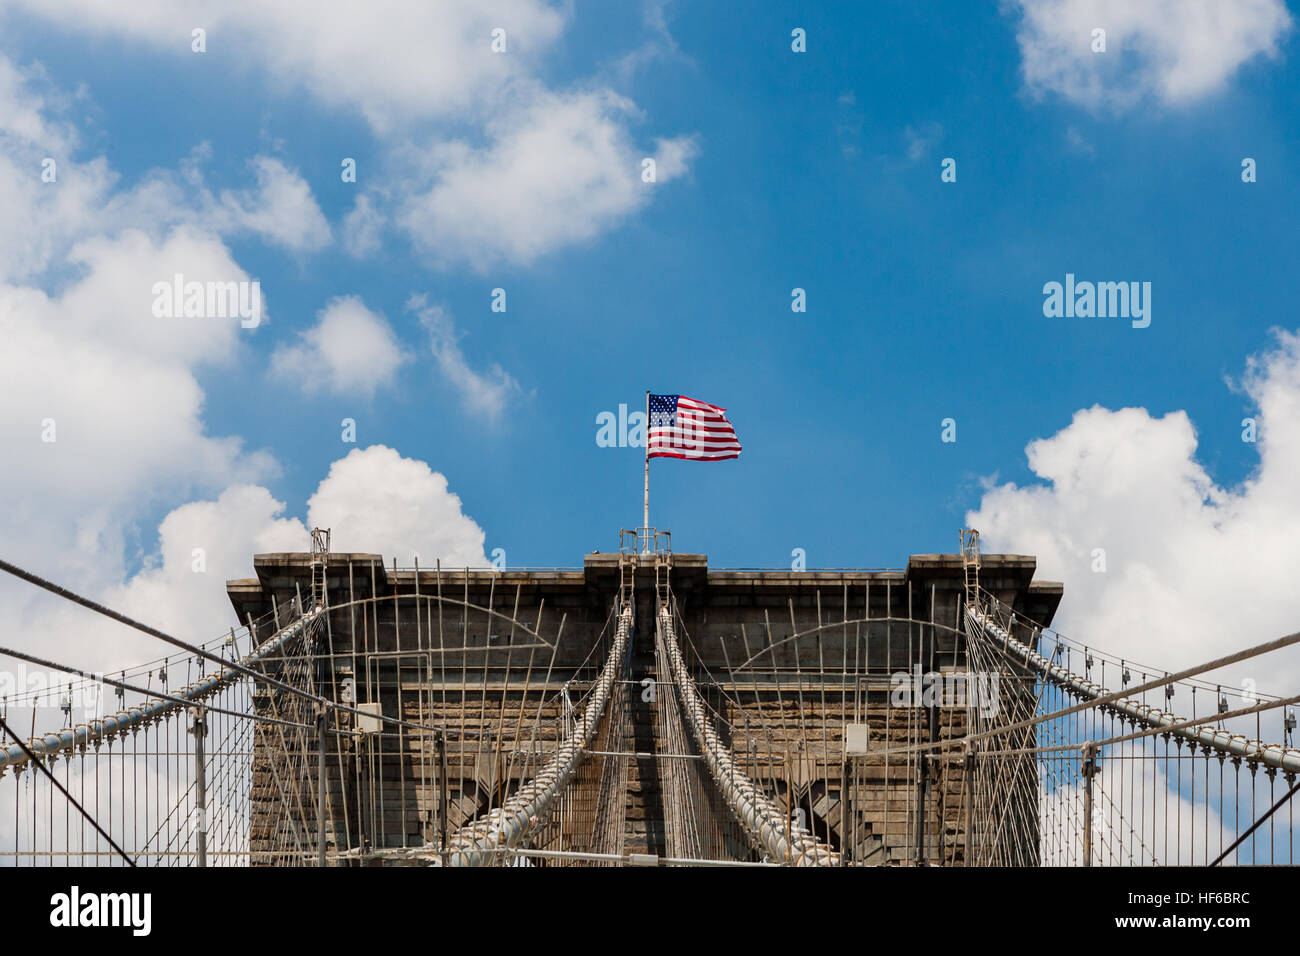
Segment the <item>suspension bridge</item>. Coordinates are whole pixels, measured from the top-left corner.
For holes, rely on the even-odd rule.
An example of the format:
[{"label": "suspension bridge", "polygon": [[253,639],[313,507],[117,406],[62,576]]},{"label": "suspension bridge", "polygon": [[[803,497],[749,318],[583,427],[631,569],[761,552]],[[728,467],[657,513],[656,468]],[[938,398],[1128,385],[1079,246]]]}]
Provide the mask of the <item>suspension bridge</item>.
[{"label": "suspension bridge", "polygon": [[[0,658],[59,676],[0,697],[0,865],[31,866],[1108,866],[1292,864],[1293,806],[1300,752],[1290,745],[1298,696],[1262,695],[1225,679],[1235,666],[1274,673],[1300,635],[1280,636],[1171,673],[1068,638],[1050,628],[1062,586],[1034,580],[1032,557],[980,554],[978,533],[963,531],[958,554],[913,556],[906,570],[790,572],[709,569],[704,555],[674,554],[669,533],[642,528],[621,532],[619,551],[588,554],[582,569],[480,570],[388,566],[379,555],[331,553],[328,531],[314,530],[310,552],[255,556],[256,578],[227,583],[242,625],[204,644],[190,644],[2,560],[0,570],[159,640],[160,657],[106,676],[14,647],[0,647]],[[1129,647],[1141,635],[1107,635]]]}]

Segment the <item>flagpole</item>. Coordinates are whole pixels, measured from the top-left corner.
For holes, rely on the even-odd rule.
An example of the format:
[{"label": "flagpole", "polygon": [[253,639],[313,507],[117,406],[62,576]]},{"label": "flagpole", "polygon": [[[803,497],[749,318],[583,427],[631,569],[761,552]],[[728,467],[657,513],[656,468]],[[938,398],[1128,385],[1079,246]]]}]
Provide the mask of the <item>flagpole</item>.
[{"label": "flagpole", "polygon": [[[645,454],[644,477],[644,494],[643,525],[648,536],[649,530],[649,468],[648,437],[650,424],[649,393],[647,389],[645,400]],[[648,552],[649,548],[648,542],[645,546]]]}]

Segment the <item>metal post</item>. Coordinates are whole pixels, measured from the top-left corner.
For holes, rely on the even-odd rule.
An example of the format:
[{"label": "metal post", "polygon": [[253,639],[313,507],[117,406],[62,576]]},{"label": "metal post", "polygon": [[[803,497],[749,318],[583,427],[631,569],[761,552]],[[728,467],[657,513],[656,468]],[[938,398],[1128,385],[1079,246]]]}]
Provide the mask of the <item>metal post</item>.
[{"label": "metal post", "polygon": [[784,765],[787,802],[786,813],[786,848],[785,865],[791,865],[791,855],[793,851],[794,836],[795,802],[793,779],[791,771],[791,755],[788,739],[785,746],[785,758]]},{"label": "metal post", "polygon": [[840,781],[841,785],[840,818],[841,844],[840,867],[846,866],[849,855],[850,847],[846,845],[849,841],[849,771],[851,759],[846,753],[842,759]]},{"label": "metal post", "polygon": [[446,748],[445,732],[439,728],[435,735],[439,765],[439,844],[444,867],[447,863],[447,814],[448,792]]},{"label": "metal post", "polygon": [[966,781],[965,822],[964,820],[965,838],[965,845],[963,865],[968,867],[972,865],[972,805],[975,798],[975,753],[967,742],[965,749],[964,765]]},{"label": "metal post", "polygon": [[920,776],[916,822],[917,845],[916,864],[923,865],[926,861],[925,824],[928,775],[927,771],[930,755],[926,753],[920,753],[918,763]]},{"label": "metal post", "polygon": [[207,824],[206,801],[206,781],[204,739],[206,735],[206,727],[205,718],[206,708],[201,705],[195,708],[192,730],[195,740],[195,772],[196,806],[198,817],[198,824],[196,837],[197,849],[197,867],[207,867]]},{"label": "metal post", "polygon": [[[648,517],[649,501],[649,465],[648,438],[650,423],[649,389],[647,390],[645,401],[645,439],[644,494],[643,527],[648,537],[649,531],[649,521]],[[650,551],[648,542],[645,546],[645,552]]]},{"label": "metal post", "polygon": [[1093,778],[1097,772],[1097,767],[1095,759],[1095,744],[1090,741],[1083,743],[1081,749],[1082,762],[1081,774],[1085,780],[1084,803],[1083,866],[1088,867],[1092,866],[1092,827],[1093,805]]},{"label": "metal post", "polygon": [[326,867],[326,830],[325,821],[326,787],[327,712],[324,706],[318,704],[316,713],[318,762],[317,773],[317,835],[318,867]]},{"label": "metal post", "polygon": [[[940,681],[937,691],[933,696],[937,700],[929,707],[927,718],[929,739],[932,744],[938,743],[939,735],[940,705],[943,701],[943,689],[942,678],[935,678]],[[936,635],[934,625],[934,614],[936,599],[936,586],[932,583],[931,588],[929,617],[930,625],[929,672],[937,674],[939,670],[936,658]],[[935,778],[934,783],[938,783],[941,770],[933,749],[923,755],[921,762],[922,771],[926,771],[927,767],[932,768]],[[939,833],[936,838],[936,847],[937,865],[943,866],[942,830],[942,819],[940,819]],[[922,862],[928,863],[928,858],[925,854],[925,843],[924,830],[926,822],[922,806]],[[922,627],[922,643],[921,654],[924,655],[924,641],[925,631]],[[927,777],[925,786],[927,790],[931,781]],[[942,817],[941,807],[938,816]]]},{"label": "metal post", "polygon": [[[847,806],[851,812],[851,831],[852,835],[851,848],[854,866],[858,863],[857,854],[861,845],[859,822],[855,805],[851,803]],[[860,775],[856,761],[851,764],[852,780],[852,789],[850,795],[855,799],[857,795]],[[866,711],[864,703],[864,720]]]}]

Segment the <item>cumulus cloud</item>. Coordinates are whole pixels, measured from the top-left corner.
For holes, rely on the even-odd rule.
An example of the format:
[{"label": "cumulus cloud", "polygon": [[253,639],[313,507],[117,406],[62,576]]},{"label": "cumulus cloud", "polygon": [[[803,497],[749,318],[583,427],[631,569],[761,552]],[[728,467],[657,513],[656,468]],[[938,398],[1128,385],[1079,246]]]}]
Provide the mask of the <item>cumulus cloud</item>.
[{"label": "cumulus cloud", "polygon": [[449,490],[447,478],[421,461],[405,458],[392,448],[379,445],[354,450],[334,464],[307,504],[310,525],[332,528],[331,550],[377,552],[406,564],[414,557],[430,567],[438,560],[450,567],[484,567],[490,565],[484,554],[485,533],[462,509],[461,499]]},{"label": "cumulus cloud", "polygon": [[[192,501],[169,512],[158,528],[159,548],[139,572],[103,593],[103,601],[113,608],[186,640],[207,641],[219,635],[224,625],[235,622],[225,590],[226,580],[250,576],[253,553],[306,550],[309,535],[301,520],[282,516],[286,506],[262,486],[238,484],[227,487],[215,500]],[[88,621],[86,613],[77,609],[62,617],[69,626],[61,629],[63,634],[78,633],[86,637],[87,627],[113,639],[95,642],[101,650],[87,648],[83,652],[99,658],[101,668],[136,663],[171,652],[169,648],[148,636],[131,632],[111,622]],[[80,625],[71,626],[72,615],[80,616]]]},{"label": "cumulus cloud", "polygon": [[[0,281],[21,279],[46,270],[82,234],[85,222],[103,207],[114,178],[103,158],[78,164],[73,158],[79,140],[74,126],[60,120],[64,104],[39,70],[22,70],[0,55],[0,190],[0,220],[10,226],[0,231]],[[47,182],[42,178],[48,169],[55,181]]]},{"label": "cumulus cloud", "polygon": [[[659,138],[654,154],[635,147],[628,128],[636,114],[632,104],[606,87],[567,93],[548,89],[539,76],[541,61],[562,32],[566,16],[540,0],[510,0],[431,6],[384,0],[360,9],[305,19],[289,0],[236,0],[215,11],[206,3],[141,0],[127,16],[110,0],[69,0],[57,19],[58,28],[124,38],[187,57],[190,31],[198,24],[208,31],[208,57],[230,56],[230,51],[283,81],[286,91],[302,86],[321,103],[358,110],[387,145],[392,164],[392,214],[372,196],[358,202],[344,223],[345,249],[357,257],[374,253],[384,217],[399,221],[421,252],[434,264],[467,263],[482,270],[500,262],[526,265],[552,250],[591,239],[644,207],[654,190],[640,181],[640,161],[648,154],[657,158],[659,184],[683,175],[698,148],[690,137]],[[320,248],[330,235],[305,183],[276,160],[258,157],[259,189],[252,195],[224,193],[208,213],[231,231],[252,230],[295,251]],[[184,199],[184,190],[157,176],[145,195],[154,211],[170,222],[166,199]],[[49,9],[34,0],[0,0],[35,16],[49,16]],[[662,16],[649,14],[648,28],[662,45],[667,34]],[[505,30],[506,53],[493,52],[493,30]],[[451,128],[465,131],[460,139],[449,139]],[[480,117],[495,117],[484,128]]]},{"label": "cumulus cloud", "polygon": [[480,372],[471,367],[459,346],[456,328],[451,318],[441,306],[430,304],[425,295],[414,295],[407,301],[407,308],[416,313],[429,334],[431,351],[445,379],[458,393],[466,409],[493,421],[498,419],[513,399],[520,394],[521,390],[516,380],[496,363],[491,364],[487,372]]},{"label": "cumulus cloud", "polygon": [[[207,55],[235,64],[253,62],[283,82],[286,89],[304,88],[323,103],[358,109],[377,130],[388,130],[411,118],[471,116],[511,81],[528,76],[561,33],[565,15],[541,0],[485,0],[473,3],[427,4],[393,0],[375,0],[363,6],[338,6],[322,16],[303,16],[302,5],[292,0],[234,0],[218,5],[202,0],[135,0],[127,11],[114,0],[68,0],[55,12],[39,0],[6,0],[5,5],[50,21],[62,29],[127,38],[176,57],[188,57],[191,31],[198,25],[207,31]],[[493,29],[506,30],[507,53],[498,55],[491,48]]]},{"label": "cumulus cloud", "polygon": [[[446,476],[385,446],[372,446],[335,461],[308,502],[308,524],[285,513],[285,506],[265,487],[235,482],[213,498],[189,502],[170,511],[158,526],[159,547],[135,574],[99,575],[92,586],[79,582],[76,589],[122,612],[180,638],[197,642],[211,640],[236,621],[224,587],[226,580],[251,576],[253,554],[309,549],[308,526],[330,527],[334,551],[375,552],[408,565],[416,558],[431,567],[440,560],[445,567],[486,567],[483,530],[463,510],[460,498],[450,491]],[[106,672],[166,656],[173,648],[151,637],[21,584],[14,589],[18,643],[90,670]],[[72,579],[88,583],[86,574]]]},{"label": "cumulus cloud", "polygon": [[65,262],[73,246],[88,236],[115,238],[134,230],[159,240],[180,226],[215,236],[251,234],[296,252],[315,251],[330,242],[330,229],[310,189],[299,174],[274,157],[258,156],[249,161],[255,185],[215,195],[203,182],[202,164],[212,153],[209,145],[199,144],[179,170],[154,169],[125,189],[104,157],[81,158],[78,130],[63,118],[67,103],[38,68],[22,70],[0,55],[0,190],[0,220],[21,226],[0,232],[0,281],[30,281]]},{"label": "cumulus cloud", "polygon": [[[158,527],[159,547],[135,574],[125,575],[118,559],[122,545],[94,550],[110,567],[63,573],[47,569],[48,560],[33,562],[42,571],[119,611],[184,640],[211,641],[236,622],[224,587],[227,579],[251,577],[253,554],[309,549],[308,526],[331,527],[333,550],[375,552],[408,565],[416,558],[431,567],[440,560],[445,567],[486,567],[483,530],[463,512],[460,498],[450,491],[446,476],[385,446],[372,446],[335,461],[308,502],[308,524],[285,513],[285,506],[266,487],[240,483],[229,485],[214,498],[189,502],[170,511]],[[171,654],[170,645],[17,582],[0,582],[13,616],[14,643],[90,670],[109,672]],[[45,534],[57,523],[47,520],[33,525],[32,533]],[[6,519],[5,532],[14,526]]]},{"label": "cumulus cloud", "polygon": [[[33,214],[23,238],[42,250],[59,249],[69,274],[56,293],[0,275],[0,446],[6,448],[0,494],[11,505],[0,514],[0,536],[7,558],[191,639],[211,638],[228,616],[223,577],[247,575],[249,556],[257,550],[306,547],[306,528],[259,484],[278,472],[272,456],[246,450],[238,437],[211,435],[204,419],[199,370],[237,361],[245,334],[238,318],[162,317],[154,312],[158,286],[174,281],[251,282],[217,234],[198,225],[204,207],[226,214],[207,217],[213,229],[275,232],[274,218],[315,208],[294,174],[276,160],[257,160],[258,185],[250,191],[213,196],[202,184],[203,146],[176,172],[159,172],[133,189],[113,191],[114,177],[101,159],[95,166],[101,173],[90,193],[65,193],[66,163],[48,194],[28,194],[39,177],[42,142],[72,149],[76,137],[39,110],[0,112],[0,163],[24,173],[0,182],[0,207]],[[338,466],[316,492],[318,521],[340,510],[340,530],[360,547],[406,556],[416,551],[457,564],[482,564],[482,532],[460,513],[458,500],[426,465],[373,451]],[[10,609],[15,641],[95,668],[117,667],[162,652],[155,642],[5,577],[0,583],[0,597]],[[310,363],[328,387],[369,390],[402,359],[389,325],[354,298],[331,301],[297,347],[282,354],[283,364]],[[147,549],[143,569],[131,576],[127,558],[149,513],[196,496],[212,496],[173,508],[160,527],[158,552]],[[34,79],[0,58],[0,98],[26,103]],[[60,219],[46,197],[71,194],[86,201]],[[344,510],[337,503],[351,482],[375,485]],[[428,518],[414,521],[407,510],[385,520],[384,503],[418,510]],[[279,233],[287,245],[302,246],[310,230]],[[203,571],[193,570],[195,548],[204,551]],[[41,271],[44,251],[23,271]],[[161,215],[141,230],[130,223]]]},{"label": "cumulus cloud", "polygon": [[[1077,412],[1069,427],[1027,446],[1028,464],[1041,481],[1021,488],[1009,483],[990,488],[967,518],[968,526],[980,529],[986,550],[1037,554],[1039,576],[1065,581],[1065,594],[1057,624],[1063,633],[1129,659],[1172,670],[1293,632],[1300,617],[1300,590],[1295,585],[1295,542],[1300,539],[1300,499],[1296,494],[1296,476],[1300,474],[1300,336],[1282,331],[1276,347],[1250,359],[1240,387],[1257,410],[1259,467],[1236,488],[1218,485],[1197,457],[1197,431],[1184,411],[1155,416],[1141,408],[1108,409],[1095,407]],[[1224,682],[1253,678],[1261,692],[1287,692],[1300,682],[1300,653],[1291,648],[1225,671]],[[1094,571],[1099,549],[1104,549],[1105,571]]]},{"label": "cumulus cloud", "polygon": [[329,226],[309,187],[296,170],[291,170],[274,157],[257,156],[251,162],[257,181],[257,190],[223,191],[218,202],[210,209],[214,228],[223,233],[252,232],[292,251],[314,251],[328,244],[331,237]]},{"label": "cumulus cloud", "polygon": [[[435,179],[430,189],[411,198],[400,221],[420,248],[439,261],[465,261],[481,270],[498,263],[529,264],[551,249],[592,238],[648,203],[655,185],[641,179],[643,152],[636,149],[623,123],[632,108],[631,102],[606,91],[560,95],[545,92],[490,125],[490,144],[479,149],[461,141],[438,144],[428,155]],[[697,148],[692,140],[659,140],[655,158],[657,185],[684,174]]]},{"label": "cumulus cloud", "polygon": [[[5,448],[0,494],[11,505],[0,514],[0,536],[7,558],[100,597],[126,578],[128,547],[145,516],[176,501],[276,475],[277,466],[270,454],[246,450],[238,437],[211,434],[203,418],[204,395],[198,373],[237,360],[245,334],[238,318],[163,317],[154,313],[158,287],[180,274],[187,281],[226,283],[252,282],[217,235],[198,225],[202,204],[188,203],[180,184],[193,182],[193,168],[148,178],[134,189],[115,189],[116,177],[102,157],[78,163],[76,129],[61,122],[62,97],[40,93],[45,77],[37,70],[20,71],[0,57],[0,216],[19,225],[0,236],[0,445]],[[86,615],[7,577],[0,581],[0,598],[12,613],[15,639],[51,650],[77,646],[89,667],[136,647],[122,628],[97,633]],[[56,181],[41,182],[41,156],[56,159]],[[58,269],[57,286],[46,274]]]},{"label": "cumulus cloud", "polygon": [[[253,554],[308,550],[310,525],[332,528],[332,550],[374,552],[408,565],[415,556],[431,567],[437,560],[450,567],[486,567],[483,530],[463,512],[460,498],[449,490],[447,478],[421,461],[403,457],[391,448],[379,445],[357,450],[334,462],[308,502],[308,523],[285,513],[285,506],[266,487],[233,483],[212,500],[193,501],[173,509],[158,526],[159,549],[136,574],[100,593],[106,604],[173,634],[193,640],[211,640],[235,620],[225,589],[226,580],[251,576]],[[164,648],[146,635],[130,633],[115,623],[96,621],[79,608],[60,609],[61,634],[81,634],[81,652],[97,659],[102,667],[117,667],[157,657]]]},{"label": "cumulus cloud", "polygon": [[[247,575],[247,556],[260,549],[289,547],[306,528],[263,487],[278,471],[271,455],[245,449],[239,437],[212,434],[204,418],[200,370],[238,360],[244,331],[236,319],[165,319],[153,315],[156,287],[180,273],[186,281],[247,282],[252,278],[232,257],[222,237],[253,234],[296,252],[321,247],[330,231],[306,183],[285,161],[264,155],[252,159],[248,187],[218,191],[203,180],[211,148],[201,144],[179,168],[154,170],[125,186],[103,156],[82,159],[76,126],[64,120],[66,104],[37,69],[20,70],[0,56],[0,218],[14,225],[0,239],[0,441],[6,451],[0,493],[11,504],[0,517],[6,557],[192,639],[212,638],[218,612],[228,619],[221,577]],[[386,449],[357,453],[337,464],[312,498],[311,520],[336,526],[341,545],[456,565],[485,565],[482,530],[463,514],[443,475]],[[274,4],[248,4],[249,21],[267,26],[268,49],[286,41],[296,52],[272,66],[328,98],[309,61],[338,43],[341,61],[355,57],[374,72],[366,83],[337,83],[337,58],[323,56],[318,75],[369,99],[354,101],[380,129],[382,114],[451,115],[472,105],[454,89],[465,75],[453,64],[429,62],[428,49],[396,58],[372,47],[410,37],[376,12],[314,19],[307,32],[334,38],[322,48],[293,47],[302,19],[272,23]],[[0,580],[0,597],[10,609],[15,642],[98,668],[118,667],[161,652],[156,643],[16,582]],[[311,363],[331,389],[375,388],[378,368],[394,368],[396,345],[386,323],[354,299],[327,305],[314,328],[282,353],[281,369]],[[143,2],[129,9],[76,0],[69,28],[128,35],[172,46],[198,23],[208,27],[210,55],[246,28],[225,11],[209,19],[195,5]],[[489,417],[499,415],[520,388],[499,366],[476,370],[463,353],[449,317],[425,310],[432,355],[469,409]],[[521,0],[470,13],[426,13],[435,46],[464,26],[470,36],[500,13],[542,11],[538,24],[555,14]],[[385,216],[373,194],[363,194],[345,222],[351,251],[372,252]],[[482,76],[526,65],[545,30],[510,32],[512,56],[484,59]],[[668,140],[660,143],[661,179],[683,173],[692,148]],[[159,549],[138,545],[150,514],[176,504],[159,529]],[[617,142],[623,159],[634,155],[619,129],[597,130],[596,144]],[[441,71],[447,74],[441,108],[422,86]],[[511,80],[497,76],[474,94],[498,96]],[[57,161],[57,182],[41,182],[42,159]],[[402,62],[421,77],[414,87],[400,78]],[[206,572],[193,570],[195,548],[204,548]],[[371,364],[364,373],[356,363],[359,351]],[[350,30],[321,27],[346,20]],[[130,573],[144,550],[144,569]],[[234,24],[224,35],[213,24]]]},{"label": "cumulus cloud", "polygon": [[345,216],[341,230],[345,250],[350,256],[360,259],[370,256],[377,252],[381,245],[381,237],[384,224],[384,217],[369,193],[364,193],[358,196],[351,211]]},{"label": "cumulus cloud", "polygon": [[108,197],[96,226],[111,232],[115,223],[142,229],[164,229],[184,224],[219,236],[255,235],[266,242],[297,253],[314,252],[328,245],[332,238],[330,227],[310,188],[300,174],[276,157],[255,155],[247,164],[254,183],[245,189],[225,189],[216,194],[206,184],[203,166],[212,156],[211,144],[204,142],[195,147],[177,170],[153,169],[137,185]]},{"label": "cumulus cloud", "polygon": [[[1035,93],[1054,93],[1091,108],[1128,108],[1148,98],[1172,105],[1185,104],[1220,90],[1242,66],[1261,56],[1275,56],[1280,39],[1290,30],[1291,18],[1282,0],[1146,0],[1137,4],[1126,0],[1018,0],[1009,6],[1021,14],[1017,34],[1026,86]],[[1106,53],[1093,53],[1092,34],[1098,28],[1106,30]]]},{"label": "cumulus cloud", "polygon": [[309,395],[323,388],[336,393],[372,396],[378,387],[392,378],[408,357],[401,347],[391,327],[383,316],[369,310],[357,296],[347,296],[334,299],[317,314],[317,324],[299,334],[300,344],[279,347],[271,358],[272,375],[291,381]]},{"label": "cumulus cloud", "polygon": [[[55,297],[31,288],[0,284],[0,443],[5,449],[4,467],[0,469],[0,496],[12,504],[0,514],[0,536],[8,559],[97,595],[123,579],[130,528],[148,511],[183,496],[274,475],[276,462],[266,454],[246,452],[239,438],[210,435],[202,417],[204,395],[195,375],[200,366],[230,362],[238,352],[239,319],[159,319],[151,313],[151,285],[176,273],[234,280],[245,275],[218,240],[181,230],[159,244],[135,231],[115,240],[89,239],[75,247],[74,258],[85,274]],[[26,646],[85,651],[85,666],[142,646],[118,627],[110,634],[94,630],[85,611],[71,614],[23,583],[0,580],[0,597],[14,616],[14,631]]]},{"label": "cumulus cloud", "polygon": [[5,467],[0,470],[0,489],[11,500],[36,487],[71,514],[93,501],[117,508],[204,476],[214,483],[265,472],[267,463],[242,456],[238,441],[206,436],[201,418],[203,396],[194,371],[197,366],[226,363],[235,357],[240,329],[238,318],[158,318],[152,314],[153,285],[179,272],[198,279],[242,281],[248,278],[218,240],[181,230],[160,243],[133,231],[115,240],[89,239],[74,247],[73,259],[86,273],[55,298],[30,287],[0,285],[0,388],[4,414],[0,416],[0,441],[7,450]]},{"label": "cumulus cloud", "polygon": [[[197,378],[200,369],[235,362],[245,335],[238,318],[160,317],[154,310],[160,284],[169,285],[179,273],[185,282],[252,283],[216,233],[200,224],[211,194],[193,190],[206,151],[199,149],[181,171],[151,176],[134,188],[116,189],[116,175],[101,157],[80,164],[73,159],[78,140],[75,128],[61,119],[65,98],[43,90],[46,82],[40,70],[20,70],[0,56],[0,214],[19,225],[0,238],[0,436],[7,453],[0,474],[0,494],[17,505],[0,516],[0,535],[50,574],[64,573],[94,588],[122,578],[124,541],[134,520],[179,496],[216,491],[234,482],[262,480],[276,473],[271,456],[245,450],[238,437],[211,435],[203,420],[204,395]],[[57,180],[42,183],[40,158],[49,151],[57,161]],[[52,268],[60,274],[56,294],[44,290]],[[273,165],[264,165],[271,193],[280,177]],[[240,207],[246,215],[259,207],[255,197],[242,197]]]}]

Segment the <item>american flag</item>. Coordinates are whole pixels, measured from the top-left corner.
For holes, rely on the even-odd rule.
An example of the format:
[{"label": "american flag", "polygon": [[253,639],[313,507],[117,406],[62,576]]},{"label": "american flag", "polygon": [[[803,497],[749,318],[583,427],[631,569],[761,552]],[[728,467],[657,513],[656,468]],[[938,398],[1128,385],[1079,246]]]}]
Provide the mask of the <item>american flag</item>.
[{"label": "american flag", "polygon": [[725,416],[725,409],[681,395],[662,395],[650,394],[649,399],[649,411],[647,457],[666,457],[710,461],[738,458],[742,449],[732,425]]}]

